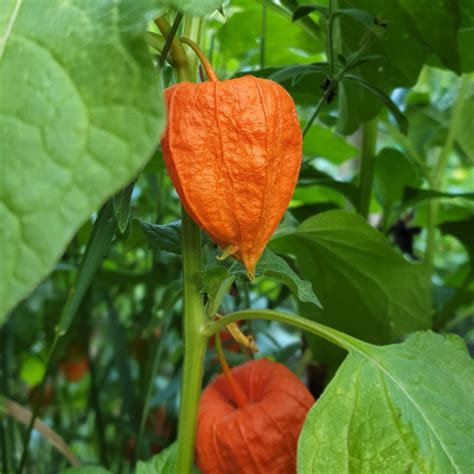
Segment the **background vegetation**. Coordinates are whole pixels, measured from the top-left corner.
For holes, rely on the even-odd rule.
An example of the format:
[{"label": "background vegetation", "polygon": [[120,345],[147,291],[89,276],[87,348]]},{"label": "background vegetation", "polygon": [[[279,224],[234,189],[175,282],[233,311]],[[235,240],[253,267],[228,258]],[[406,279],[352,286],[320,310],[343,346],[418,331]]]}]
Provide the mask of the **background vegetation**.
[{"label": "background vegetation", "polygon": [[[84,18],[58,8],[56,1],[23,7],[13,31],[17,39],[0,47],[1,111],[22,121],[22,129],[9,135],[12,122],[3,119],[1,198],[2,238],[2,309],[9,314],[0,330],[0,471],[13,473],[24,453],[25,426],[17,421],[21,409],[8,403],[12,400],[32,411],[43,378],[44,392],[38,410],[40,418],[62,436],[72,453],[84,463],[99,464],[118,473],[134,472],[136,462],[162,450],[176,439],[183,346],[181,331],[182,296],[179,200],[165,171],[155,132],[163,121],[159,82],[165,87],[174,81],[169,64],[156,74],[163,43],[154,24],[150,23],[145,46],[143,21],[153,2],[139,1],[134,8],[121,1],[118,19],[111,20],[111,6],[90,0],[83,3]],[[365,341],[382,345],[400,341],[413,331],[428,329],[460,335],[473,355],[474,347],[474,82],[470,73],[474,68],[474,5],[468,0],[432,2],[412,1],[341,0],[329,6],[323,1],[301,8],[296,0],[266,1],[232,0],[202,21],[186,17],[179,27],[183,35],[201,29],[201,43],[221,80],[249,73],[279,81],[295,99],[304,132],[304,163],[295,195],[259,269],[259,278],[250,284],[240,266],[227,262],[215,265],[216,246],[205,239],[204,292],[212,299],[224,280],[229,288],[218,309],[223,314],[242,309],[276,309],[303,315]],[[319,397],[343,360],[344,352],[320,339],[271,321],[250,321],[241,326],[256,337],[260,356],[282,362],[305,380],[315,397]],[[24,472],[57,473],[69,464],[45,437],[33,432]],[[251,356],[228,339],[225,350],[231,365],[242,363]],[[205,384],[220,370],[212,346],[206,355]],[[88,28],[89,39],[79,58],[80,28]],[[34,69],[34,81],[28,85],[15,79]],[[218,2],[202,2],[193,8],[211,12]],[[29,129],[44,121],[48,123],[40,137]],[[102,206],[104,200],[133,177],[133,181]],[[77,143],[84,132],[87,142],[81,155]],[[14,10],[16,2],[7,2],[5,20]],[[40,89],[46,80],[55,84],[55,89]],[[166,10],[171,23],[179,10]],[[328,41],[328,24],[333,30],[333,41]],[[54,61],[35,50],[49,51]],[[139,171],[153,148],[154,154]]]}]

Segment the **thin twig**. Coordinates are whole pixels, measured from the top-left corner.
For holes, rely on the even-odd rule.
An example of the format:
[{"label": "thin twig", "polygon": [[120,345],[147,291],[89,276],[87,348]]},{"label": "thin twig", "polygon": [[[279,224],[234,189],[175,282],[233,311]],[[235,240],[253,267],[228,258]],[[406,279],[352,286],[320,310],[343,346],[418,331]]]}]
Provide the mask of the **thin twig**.
[{"label": "thin twig", "polygon": [[164,66],[169,52],[172,46],[173,40],[177,33],[178,29],[183,17],[183,13],[178,13],[175,18],[165,42],[162,52],[159,59],[159,63],[160,69]]},{"label": "thin twig", "polygon": [[[61,436],[60,436],[41,420],[37,418],[34,423],[34,428],[45,437],[49,443],[53,446],[69,461],[72,466],[77,467],[81,465],[80,461],[78,459],[70,450],[68,446]],[[28,426],[32,418],[32,414],[30,410],[27,409],[15,402],[0,395],[0,409],[23,425]]]}]

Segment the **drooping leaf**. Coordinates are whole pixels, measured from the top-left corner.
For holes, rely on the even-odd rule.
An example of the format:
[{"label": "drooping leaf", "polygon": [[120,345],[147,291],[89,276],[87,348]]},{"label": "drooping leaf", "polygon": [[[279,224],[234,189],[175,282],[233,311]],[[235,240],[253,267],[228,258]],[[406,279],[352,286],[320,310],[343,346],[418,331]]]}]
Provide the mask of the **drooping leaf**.
[{"label": "drooping leaf", "polygon": [[[373,18],[377,18],[386,24],[386,35],[374,41],[367,53],[384,56],[386,60],[382,62],[378,61],[368,61],[355,70],[356,74],[378,89],[388,93],[396,87],[411,87],[416,81],[423,65],[429,53],[427,46],[419,38],[411,18],[397,0],[380,1],[376,0],[340,0],[339,9],[357,9],[365,11]],[[349,134],[355,131],[359,125],[373,118],[379,113],[383,106],[375,96],[367,89],[363,89],[355,84],[344,82],[340,87],[338,97],[346,111],[339,121],[339,129],[341,133]],[[358,50],[361,39],[367,34],[367,26],[351,17],[344,16],[339,18],[342,43],[342,52],[346,57]]]},{"label": "drooping leaf", "polygon": [[68,468],[61,471],[60,474],[111,474],[111,471],[99,466],[82,466],[80,467]]},{"label": "drooping leaf", "polygon": [[459,12],[457,3],[450,0],[440,0],[434,3],[429,0],[401,0],[400,4],[410,16],[419,35],[423,40],[448,68],[458,73],[461,71],[460,61],[457,44],[457,32],[459,24]]},{"label": "drooping leaf", "polygon": [[69,1],[52,0],[47,2],[9,2],[0,9],[0,115],[2,171],[0,175],[0,218],[3,230],[0,236],[2,252],[0,271],[0,319],[50,271],[74,233],[91,213],[99,208],[106,198],[125,185],[147,161],[156,145],[163,123],[160,91],[145,39],[146,21],[158,7],[149,0],[107,2],[94,0]]},{"label": "drooping leaf", "polygon": [[[474,122],[474,94],[466,100],[462,109],[462,117],[456,130],[456,140],[465,153],[469,156],[471,163],[474,163],[474,135],[472,132],[472,125]],[[474,37],[474,24],[473,26],[473,39]]]},{"label": "drooping leaf", "polygon": [[458,198],[470,200],[474,200],[474,192],[470,193],[451,193],[438,191],[427,189],[423,189],[411,187],[407,187],[404,191],[403,196],[403,207],[406,208],[410,207],[418,203],[426,200],[437,199],[454,199]]},{"label": "drooping leaf", "polygon": [[[257,77],[264,77],[278,82],[289,92],[296,104],[314,106],[322,94],[322,90],[321,86],[326,78],[326,73],[322,70],[328,68],[320,65],[315,69],[310,68],[301,74],[297,74],[295,70],[301,71],[301,66],[277,67],[270,67],[251,72]],[[239,77],[249,73],[247,71],[238,73],[233,77]]]},{"label": "drooping leaf", "polygon": [[376,159],[375,170],[375,189],[377,197],[383,208],[385,213],[388,214],[396,207],[398,208],[402,200],[405,187],[410,186],[416,187],[421,184],[420,176],[412,162],[407,159],[405,155],[396,149],[392,148],[384,148],[379,153]]},{"label": "drooping leaf", "polygon": [[403,134],[407,134],[408,130],[408,122],[405,116],[398,107],[384,91],[380,89],[366,81],[358,77],[353,75],[347,74],[344,78],[351,81],[367,89],[379,99],[389,111],[392,115],[396,121],[398,127]]},{"label": "drooping leaf", "polygon": [[127,227],[130,215],[131,198],[132,194],[136,181],[135,179],[124,188],[113,196],[113,200],[114,212],[118,227],[121,233],[124,233]]},{"label": "drooping leaf", "polygon": [[354,204],[357,203],[359,193],[357,187],[353,183],[340,181],[333,178],[329,175],[309,165],[303,165],[303,166],[300,172],[299,181],[299,186],[306,186],[317,185],[326,187],[334,190],[344,195],[348,200]]},{"label": "drooping leaf", "polygon": [[308,64],[289,66],[281,68],[275,68],[275,71],[271,73],[267,78],[276,82],[281,83],[290,80],[294,83],[299,81],[303,77],[310,74],[319,74],[323,76],[327,76],[330,72],[330,65],[327,62],[319,63]]},{"label": "drooping leaf", "polygon": [[305,136],[303,144],[303,151],[305,156],[318,157],[322,157],[336,164],[340,164],[347,160],[355,157],[358,153],[358,149],[348,142],[342,137],[333,132],[329,128],[323,127],[317,124],[313,124],[310,128]]},{"label": "drooping leaf", "polygon": [[447,234],[452,235],[458,239],[465,247],[470,257],[471,263],[471,272],[474,267],[474,215],[469,218],[464,220],[458,221],[445,222],[439,226],[443,234]]},{"label": "drooping leaf", "polygon": [[302,302],[307,303],[311,303],[317,306],[322,307],[320,302],[313,290],[311,283],[308,281],[303,280],[295,273],[284,259],[268,249],[266,249],[258,263],[256,271],[258,275],[264,275],[274,279],[286,285],[297,297]]},{"label": "drooping leaf", "polygon": [[[304,303],[311,303],[319,307],[322,307],[320,302],[313,290],[311,283],[300,278],[285,260],[267,248],[262,255],[256,267],[256,276],[266,276],[275,280],[288,287],[299,300]],[[238,278],[245,281],[247,280],[247,273],[243,265],[239,262],[236,262],[228,269],[222,266],[212,267],[204,273],[204,287],[207,291],[210,301],[207,306],[212,308],[211,314],[215,314],[218,306],[229,289],[234,280]]]},{"label": "drooping leaf", "polygon": [[473,452],[474,417],[472,412],[474,387],[474,364],[468,353],[462,340],[456,336],[443,336],[430,332],[413,334],[404,343],[382,347],[364,345],[349,355],[323,394],[310,411],[300,436],[298,450],[298,473],[307,474],[323,472],[329,474],[344,472],[378,472],[469,473],[474,469]]},{"label": "drooping leaf", "polygon": [[[375,343],[389,343],[412,331],[429,327],[431,319],[430,310],[430,294],[428,278],[422,265],[409,263],[391,247],[382,234],[370,226],[358,215],[345,211],[337,210],[319,214],[305,221],[293,233],[271,240],[270,249],[296,256],[302,278],[310,281],[323,306],[323,310],[311,305],[300,305],[304,315],[354,336]],[[311,346],[316,360],[334,365],[342,360],[343,354],[339,349],[318,339]]]},{"label": "drooping leaf", "polygon": [[335,10],[333,14],[334,18],[336,18],[339,16],[345,16],[350,17],[356,20],[368,29],[372,29],[376,27],[375,18],[371,14],[364,10],[356,8],[343,8]]},{"label": "drooping leaf", "polygon": [[[154,251],[164,251],[179,255],[181,255],[182,251],[181,236],[182,228],[181,219],[167,224],[153,224],[143,221],[139,221],[143,232],[147,237],[150,249]],[[201,237],[203,245],[208,242],[210,242],[210,238],[201,231]]]},{"label": "drooping leaf", "polygon": [[152,224],[145,222],[141,222],[142,229],[148,239],[150,249],[154,251],[165,251],[179,255],[182,253],[181,240],[181,221],[176,221],[165,225]]},{"label": "drooping leaf", "polygon": [[136,467],[135,474],[175,474],[175,468],[177,452],[177,443],[175,442],[158,454],[146,461],[139,461]]},{"label": "drooping leaf", "polygon": [[205,270],[202,274],[202,292],[207,295],[206,310],[208,316],[212,318],[217,313],[222,302],[225,296],[229,291],[235,279],[235,275],[232,275],[227,268],[221,265],[216,265]]},{"label": "drooping leaf", "polygon": [[457,36],[458,42],[458,48],[461,64],[461,70],[464,72],[470,72],[474,71],[474,51],[472,47],[474,43],[474,3],[470,0],[459,0],[458,4],[459,6],[459,13],[460,23]]},{"label": "drooping leaf", "polygon": [[324,16],[327,16],[329,12],[328,8],[318,5],[301,5],[297,7],[292,16],[292,21],[294,22],[299,20],[305,17],[314,12],[318,12]]},{"label": "drooping leaf", "polygon": [[[322,49],[321,42],[307,33],[296,23],[292,24],[286,17],[273,8],[266,8],[265,66],[280,66],[295,63],[311,63],[319,59],[317,55]],[[242,25],[246,25],[248,31],[261,32],[261,2],[247,2],[244,9],[233,14],[219,30],[217,36],[224,61],[239,61],[242,67],[246,67],[258,65],[260,60],[260,39],[259,34],[242,34]],[[283,30],[285,34],[281,35]]]}]

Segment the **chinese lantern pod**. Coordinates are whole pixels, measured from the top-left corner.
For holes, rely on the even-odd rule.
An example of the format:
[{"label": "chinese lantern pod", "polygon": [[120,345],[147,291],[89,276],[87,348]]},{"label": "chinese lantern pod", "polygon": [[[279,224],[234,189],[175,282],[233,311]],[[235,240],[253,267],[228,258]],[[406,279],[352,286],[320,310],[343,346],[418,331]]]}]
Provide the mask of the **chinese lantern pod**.
[{"label": "chinese lantern pod", "polygon": [[196,446],[196,461],[203,474],[289,474],[296,473],[297,442],[306,416],[313,403],[314,399],[303,383],[285,366],[265,359],[251,361],[232,369],[232,374],[248,398],[248,403],[239,409],[224,376],[220,374],[205,390],[201,398],[199,411]]},{"label": "chinese lantern pod", "polygon": [[223,81],[209,81],[197,84],[183,82],[164,91],[168,107],[168,125],[162,138],[163,157],[170,176],[186,211],[210,236],[222,249],[244,263],[250,276],[254,276],[256,264],[271,236],[281,220],[293,194],[301,164],[302,150],[302,136],[294,104],[288,93],[275,82],[250,76]]}]

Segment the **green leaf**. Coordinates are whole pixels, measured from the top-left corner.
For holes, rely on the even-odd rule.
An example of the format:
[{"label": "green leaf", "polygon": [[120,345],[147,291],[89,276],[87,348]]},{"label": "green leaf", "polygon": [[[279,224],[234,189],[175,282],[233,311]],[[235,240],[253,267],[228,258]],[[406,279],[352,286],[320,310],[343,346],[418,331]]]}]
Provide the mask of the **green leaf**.
[{"label": "green leaf", "polygon": [[[309,69],[304,68],[306,72],[300,74],[295,71],[301,71],[301,66],[292,66],[280,68],[276,67],[271,67],[254,71],[252,71],[252,75],[259,77],[268,78],[281,84],[288,92],[292,97],[296,104],[309,106],[313,107],[318,98],[322,96],[322,88],[315,86],[324,82],[327,73],[322,70],[329,68],[319,63],[317,68],[313,68],[314,64],[310,65]],[[248,70],[236,74],[234,77],[239,77],[248,74]]]},{"label": "green leaf", "polygon": [[[474,163],[474,135],[472,132],[472,125],[474,122],[474,94],[466,100],[462,109],[462,117],[456,130],[456,140],[465,153],[470,157],[472,163]],[[474,24],[473,26],[473,39],[474,37]]]},{"label": "green leaf", "polygon": [[280,68],[276,69],[267,78],[276,82],[281,83],[287,81],[291,79],[293,83],[297,82],[303,77],[310,74],[319,74],[325,77],[330,73],[330,65],[326,62],[321,63],[316,63],[305,65],[297,65]]},{"label": "green leaf", "polygon": [[152,224],[145,222],[140,222],[142,230],[148,239],[150,249],[156,252],[160,251],[164,251],[176,254],[180,256],[182,252],[181,237],[181,220],[164,225]]},{"label": "green leaf", "polygon": [[470,257],[471,265],[471,273],[474,269],[474,215],[469,218],[464,220],[447,222],[444,223],[439,226],[443,234],[447,234],[452,235],[458,239],[465,247]]},{"label": "green leaf", "polygon": [[[147,237],[150,249],[156,252],[160,251],[164,251],[179,255],[182,255],[182,247],[181,240],[182,226],[181,219],[168,224],[162,225],[147,223],[149,222],[139,221],[143,232]],[[201,239],[203,245],[211,241],[207,234],[201,231]]]},{"label": "green leaf", "polygon": [[445,66],[458,73],[461,73],[460,60],[457,45],[457,33],[459,22],[459,14],[457,2],[450,0],[439,0],[435,3],[429,0],[400,0],[400,6],[406,10],[412,19],[415,27],[420,37],[430,48],[441,59]]},{"label": "green leaf", "polygon": [[175,474],[175,467],[177,452],[177,443],[175,442],[160,453],[154,456],[146,462],[142,461],[138,462],[136,467],[135,474]]},{"label": "green leaf", "polygon": [[[383,235],[366,223],[359,215],[345,211],[337,210],[319,214],[305,221],[291,234],[271,240],[270,249],[296,256],[302,278],[310,281],[325,310],[302,304],[301,309],[305,316],[361,339],[376,343],[388,343],[412,331],[429,327],[431,322],[430,309],[430,287],[425,268],[421,265],[410,263],[392,248]],[[316,360],[334,365],[342,360],[343,352],[319,339],[312,347]]]},{"label": "green leaf", "polygon": [[111,471],[99,466],[80,466],[82,467],[67,468],[69,469],[62,470],[60,474],[111,474]]},{"label": "green leaf", "polygon": [[374,17],[364,10],[355,8],[347,8],[345,9],[339,9],[335,10],[333,14],[334,18],[338,16],[347,16],[352,18],[356,20],[367,28],[372,30],[376,26]]},{"label": "green leaf", "polygon": [[474,192],[470,193],[450,193],[426,189],[415,188],[411,187],[407,187],[404,191],[403,196],[403,207],[406,208],[410,207],[418,203],[426,200],[437,199],[460,199],[474,200]]},{"label": "green leaf", "polygon": [[303,151],[306,156],[317,157],[322,157],[336,164],[340,164],[349,159],[353,158],[358,154],[359,150],[340,136],[328,128],[313,123],[304,138],[303,147]]},{"label": "green leaf", "polygon": [[461,64],[461,70],[464,72],[470,72],[474,71],[474,50],[472,46],[474,43],[474,3],[470,0],[459,0],[459,15],[461,22],[458,31],[457,39],[458,41],[458,48]]},{"label": "green leaf", "polygon": [[321,308],[322,308],[320,301],[314,292],[311,283],[308,281],[303,280],[295,273],[284,259],[267,248],[264,252],[257,265],[256,271],[257,275],[265,275],[280,282],[289,288],[297,297],[302,303],[311,303]]},{"label": "green leaf", "polygon": [[130,215],[131,203],[131,198],[136,181],[134,180],[120,191],[113,196],[113,200],[114,212],[118,227],[121,233],[124,233],[127,227]]},{"label": "green leaf", "polygon": [[220,265],[216,265],[205,270],[202,274],[202,292],[207,295],[206,311],[208,316],[211,318],[217,313],[222,302],[225,296],[229,292],[232,285],[235,280],[235,275],[232,275],[226,267]]},{"label": "green leaf", "polygon": [[327,7],[316,5],[302,5],[297,7],[292,16],[292,21],[294,22],[299,20],[305,17],[314,12],[318,12],[323,16],[328,16],[329,11]]},{"label": "green leaf", "polygon": [[415,187],[421,185],[421,179],[413,163],[407,159],[405,155],[396,149],[392,148],[385,148],[381,150],[376,158],[375,171],[375,189],[377,197],[384,210],[384,213],[388,214],[401,203],[403,196],[404,188],[408,186]]},{"label": "green leaf", "polygon": [[[303,165],[302,169],[301,169],[298,183],[300,187],[305,186],[317,185],[326,187],[334,190],[344,195],[349,201],[355,205],[357,202],[359,194],[358,189],[353,183],[340,181],[336,180],[326,173],[317,169],[310,165]],[[296,197],[301,190],[297,190]]]},{"label": "green leaf", "polygon": [[[387,59],[382,62],[370,61],[363,64],[357,69],[357,74],[372,85],[387,93],[397,87],[411,87],[416,83],[419,73],[429,54],[429,50],[424,42],[419,39],[418,34],[408,13],[400,6],[400,2],[393,0],[389,1],[371,0],[340,0],[339,9],[351,9],[355,8],[365,11],[374,18],[376,17],[387,23],[387,34],[373,44],[368,52],[372,55],[382,55]],[[339,123],[339,130],[345,134],[353,133],[361,124],[375,117],[382,110],[382,105],[372,93],[351,83],[344,82],[339,89],[339,99],[346,111]],[[367,34],[367,26],[347,16],[339,18],[341,36],[342,52],[347,58],[356,51],[361,41]]]},{"label": "green leaf", "polygon": [[152,64],[145,38],[146,21],[154,10],[149,0],[111,2],[92,0],[51,1],[45,2],[9,2],[0,14],[0,112],[2,171],[0,179],[0,207],[2,262],[0,269],[0,323],[11,308],[24,297],[48,274],[78,228],[108,197],[121,188],[143,167],[156,145],[163,125],[162,101],[155,69]]},{"label": "green leaf", "polygon": [[474,364],[461,339],[456,336],[443,336],[430,332],[411,335],[404,343],[385,347],[363,346],[361,351],[349,355],[321,397],[309,412],[299,440],[298,453],[298,472],[306,474],[323,472],[329,474],[347,472],[401,473],[406,472],[439,473],[471,473],[474,466],[472,457],[473,447],[474,418],[472,413],[474,386]]},{"label": "green leaf", "polygon": [[371,84],[359,77],[350,74],[346,74],[343,79],[349,80],[367,89],[373,94],[385,105],[396,121],[398,127],[402,133],[406,135],[408,131],[408,122],[405,116],[398,107],[384,91]]},{"label": "green leaf", "polygon": [[[321,43],[312,36],[304,31],[297,23],[293,24],[274,8],[266,8],[265,48],[265,65],[270,66],[279,66],[297,63],[311,63],[319,59],[316,54],[322,50]],[[245,2],[245,8],[233,14],[217,32],[216,37],[220,45],[220,51],[225,64],[229,62],[230,69],[235,66],[236,61],[240,62],[240,68],[258,65],[260,61],[260,39],[259,34],[242,34],[242,24],[250,32],[261,32],[262,12],[260,2]]]}]

